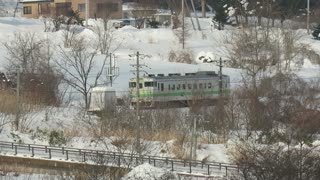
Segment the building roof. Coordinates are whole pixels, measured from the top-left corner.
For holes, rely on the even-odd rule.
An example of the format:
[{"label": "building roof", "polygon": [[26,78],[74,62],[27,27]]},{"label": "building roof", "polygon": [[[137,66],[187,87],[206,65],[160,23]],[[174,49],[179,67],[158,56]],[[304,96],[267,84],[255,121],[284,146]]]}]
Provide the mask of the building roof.
[{"label": "building roof", "polygon": [[20,3],[27,3],[40,2],[52,2],[55,0],[20,0]]}]

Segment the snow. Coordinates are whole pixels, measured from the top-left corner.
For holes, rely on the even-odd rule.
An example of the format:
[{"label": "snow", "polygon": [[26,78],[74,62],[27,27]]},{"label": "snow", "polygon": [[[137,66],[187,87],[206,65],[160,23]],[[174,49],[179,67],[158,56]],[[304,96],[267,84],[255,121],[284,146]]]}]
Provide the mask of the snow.
[{"label": "snow", "polygon": [[[172,174],[172,173],[166,170],[160,168],[156,168],[147,163],[141,165],[136,167],[131,171],[123,178],[120,180],[147,180],[145,179],[151,180],[170,179],[171,179],[176,176]],[[171,178],[169,178],[170,176]]]},{"label": "snow", "polygon": [[[191,30],[191,34],[186,43],[187,46],[186,51],[193,52],[195,64],[187,64],[168,62],[168,52],[182,50],[177,38],[171,29],[162,28],[156,29],[137,29],[131,26],[126,26],[120,29],[113,31],[117,42],[121,44],[120,48],[115,51],[117,65],[120,67],[120,74],[115,81],[112,89],[116,89],[118,97],[128,93],[128,80],[135,75],[130,71],[134,69],[129,65],[135,63],[135,59],[130,58],[128,55],[133,54],[137,51],[141,53],[150,56],[140,60],[142,64],[146,64],[150,69],[143,69],[150,73],[155,74],[162,73],[166,74],[171,73],[182,73],[193,72],[203,70],[213,70],[218,72],[218,68],[215,63],[205,64],[200,57],[204,57],[208,59],[215,60],[221,58],[226,60],[228,56],[223,46],[223,39],[237,29],[227,26],[225,31],[211,30],[210,24],[211,18],[201,18],[200,21],[203,31],[201,32]],[[12,131],[9,127],[4,128],[0,134],[1,141],[13,141],[27,143],[48,145],[48,138],[35,136],[37,129],[48,130],[65,130],[67,129],[77,131],[79,135],[68,140],[67,146],[79,148],[116,151],[119,149],[110,143],[118,137],[111,137],[107,138],[102,141],[98,141],[91,135],[86,133],[85,127],[79,118],[84,114],[84,110],[79,107],[77,102],[74,101],[70,106],[54,107],[43,107],[29,113],[30,123],[30,132],[25,133]],[[35,32],[39,37],[46,37],[55,45],[62,44],[63,37],[63,30],[56,32],[43,32],[44,28],[42,21],[37,19],[14,18],[8,17],[0,17],[0,42],[6,42],[12,40],[15,32]],[[201,160],[214,161],[226,163],[231,163],[231,158],[227,155],[229,150],[225,144],[198,144],[197,155],[197,160]],[[148,164],[143,164],[130,172],[123,180],[127,180],[135,178],[146,179],[155,179],[169,173],[163,169],[155,168]],[[152,145],[147,150],[150,155],[163,156],[175,156],[169,151],[172,145],[172,141],[163,142],[157,141],[144,141]],[[320,66],[313,64],[309,59],[305,59],[302,68],[296,72],[299,76],[306,79],[319,78],[319,74]],[[242,70],[233,68],[223,67],[223,73],[230,76],[232,88],[236,88],[242,77]],[[309,45],[311,49],[320,52],[320,41],[313,40],[310,35],[307,35],[306,30],[296,30],[302,34],[300,42]],[[77,33],[84,37],[89,37],[91,44],[96,41],[96,36],[92,30],[87,28],[76,27]],[[7,65],[7,53],[5,48],[2,43],[0,45],[0,59],[1,69],[5,69]],[[106,56],[100,54],[96,57],[101,63]],[[247,10],[248,3],[246,0],[242,0],[241,2]],[[107,87],[100,87],[95,90],[112,90]],[[93,26],[98,22],[90,19],[89,24]],[[234,9],[229,7],[229,15],[234,14]],[[167,151],[164,153],[160,151],[165,147]],[[80,98],[78,93],[74,95]],[[320,144],[318,140],[315,144]],[[186,21],[190,21],[187,17]]]}]

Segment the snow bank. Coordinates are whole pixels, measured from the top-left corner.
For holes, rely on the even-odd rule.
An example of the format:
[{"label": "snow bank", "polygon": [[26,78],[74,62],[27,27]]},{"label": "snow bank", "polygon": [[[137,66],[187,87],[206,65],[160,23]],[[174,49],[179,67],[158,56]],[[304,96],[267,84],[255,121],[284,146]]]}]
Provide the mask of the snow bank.
[{"label": "snow bank", "polygon": [[168,171],[163,169],[154,167],[147,163],[141,165],[136,167],[125,176],[122,180],[159,180],[164,179],[168,180],[172,179],[177,179],[175,175]]}]

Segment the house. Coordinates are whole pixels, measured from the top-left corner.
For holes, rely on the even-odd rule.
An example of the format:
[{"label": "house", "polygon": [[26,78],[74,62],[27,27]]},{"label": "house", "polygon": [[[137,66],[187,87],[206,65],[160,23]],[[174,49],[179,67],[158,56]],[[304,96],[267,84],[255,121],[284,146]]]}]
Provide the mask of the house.
[{"label": "house", "polygon": [[[38,18],[42,16],[58,16],[62,15],[69,16],[72,11],[78,11],[81,18],[85,18],[86,4],[86,0],[22,0],[23,7],[22,16],[29,18]],[[108,18],[117,19],[122,18],[122,0],[87,0],[89,3],[89,18]]]}]

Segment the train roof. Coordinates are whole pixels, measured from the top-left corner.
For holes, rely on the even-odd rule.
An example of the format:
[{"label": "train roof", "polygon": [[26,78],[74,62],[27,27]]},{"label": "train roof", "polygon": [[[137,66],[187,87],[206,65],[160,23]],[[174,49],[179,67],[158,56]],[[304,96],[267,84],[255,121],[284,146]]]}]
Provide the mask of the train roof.
[{"label": "train roof", "polygon": [[[182,79],[199,78],[210,78],[214,77],[218,78],[220,76],[214,71],[199,71],[195,73],[186,73],[183,75],[179,73],[171,73],[167,75],[163,74],[156,74],[158,75],[153,74],[149,74],[143,77],[143,78],[147,78],[151,80],[159,80],[176,79]],[[224,78],[229,76],[226,75],[222,75]],[[130,79],[133,80],[137,78],[135,78]]]}]

